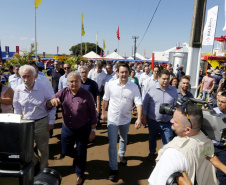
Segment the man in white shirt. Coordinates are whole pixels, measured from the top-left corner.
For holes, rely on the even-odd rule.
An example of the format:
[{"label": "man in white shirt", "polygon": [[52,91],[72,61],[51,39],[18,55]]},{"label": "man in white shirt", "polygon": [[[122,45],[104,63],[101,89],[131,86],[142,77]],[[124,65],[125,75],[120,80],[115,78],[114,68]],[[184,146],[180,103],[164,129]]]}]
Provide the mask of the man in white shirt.
[{"label": "man in white shirt", "polygon": [[[147,79],[151,77],[152,75],[150,72],[150,68],[147,66],[145,66],[144,71],[144,73],[142,73],[139,80],[139,84],[141,88],[142,91],[140,92],[143,92],[143,88],[144,84],[143,82]],[[143,97],[143,94],[142,95]]]},{"label": "man in white shirt", "polygon": [[58,91],[59,91],[64,88],[67,87],[69,87],[67,76],[71,71],[71,65],[69,63],[65,63],[63,67],[64,67],[65,74],[64,75],[60,77],[58,87]]},{"label": "man in white shirt", "polygon": [[[111,171],[110,170],[109,180],[114,181],[116,180],[118,172],[117,153],[117,147],[118,131],[120,131],[119,150],[118,152],[120,160],[120,164],[125,165],[128,163],[124,157],[126,151],[127,137],[131,120],[131,109],[134,102],[137,107],[138,114],[138,118],[135,123],[135,128],[140,129],[141,123],[142,105],[140,93],[138,87],[134,82],[128,81],[129,73],[129,68],[128,64],[124,63],[119,63],[118,65],[119,75],[119,79],[111,81],[109,83],[105,90],[105,93],[103,98],[103,102],[102,117],[103,121],[107,121],[108,132],[109,144],[109,164]],[[106,109],[109,101],[108,115],[107,119],[106,113]]]},{"label": "man in white shirt", "polygon": [[136,69],[135,73],[136,72],[135,78],[136,77],[137,77],[139,81],[140,79],[140,77],[143,72],[141,69],[141,66],[139,65],[137,65]]},{"label": "man in white shirt", "polygon": [[15,74],[14,74],[10,76],[9,75],[8,86],[11,87],[15,92],[16,87],[22,83],[22,81],[20,79],[19,70],[20,66],[21,65],[17,64],[13,66],[13,69]]},{"label": "man in white shirt", "polygon": [[54,125],[56,108],[48,110],[45,105],[47,100],[51,99],[52,95],[48,90],[46,86],[39,82],[35,81],[36,72],[35,68],[30,65],[25,65],[20,68],[19,72],[23,83],[16,88],[13,101],[14,113],[23,115],[24,119],[35,120],[35,124],[34,137],[37,148],[40,155],[39,157],[35,155],[34,160],[34,164],[38,164],[37,163],[40,158],[40,168],[42,169],[48,167],[49,149],[48,143],[49,141],[49,131],[53,129]]},{"label": "man in white shirt", "polygon": [[189,179],[191,180],[192,184],[207,185],[217,185],[218,181],[216,175],[215,169],[210,162],[206,160],[205,156],[210,156],[211,158],[214,154],[214,149],[212,141],[201,131],[201,125],[203,121],[203,117],[202,110],[200,106],[195,104],[186,102],[176,108],[171,121],[172,125],[172,130],[178,135],[160,150],[159,149],[157,160],[156,158],[157,163],[148,180],[151,185],[165,185],[167,180],[169,176],[176,172],[181,172],[186,171]]}]

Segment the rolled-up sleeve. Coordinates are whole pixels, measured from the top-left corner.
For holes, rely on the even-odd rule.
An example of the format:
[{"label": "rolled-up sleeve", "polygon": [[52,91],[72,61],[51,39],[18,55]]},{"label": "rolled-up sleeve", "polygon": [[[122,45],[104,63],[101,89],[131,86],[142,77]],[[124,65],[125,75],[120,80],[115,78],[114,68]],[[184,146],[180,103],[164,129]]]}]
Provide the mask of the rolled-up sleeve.
[{"label": "rolled-up sleeve", "polygon": [[142,102],[141,97],[138,87],[138,85],[136,89],[135,87],[134,94],[135,92],[134,102],[136,106],[141,105],[142,105]]},{"label": "rolled-up sleeve", "polygon": [[[49,125],[53,125],[55,121],[56,107],[51,108],[53,109],[47,109],[46,107],[46,109],[48,113],[49,121]],[[46,101],[51,99],[52,97],[52,92],[49,92],[46,87],[45,92],[46,90],[45,95],[45,99]]]},{"label": "rolled-up sleeve", "polygon": [[110,97],[109,85],[110,86],[112,82],[113,81],[109,82],[107,86],[104,87],[106,87],[105,92],[103,98],[103,100],[108,101],[109,101]]},{"label": "rolled-up sleeve", "polygon": [[22,115],[22,110],[21,105],[18,100],[19,100],[19,89],[16,89],[14,93],[13,102],[14,112],[15,114],[19,114]]}]

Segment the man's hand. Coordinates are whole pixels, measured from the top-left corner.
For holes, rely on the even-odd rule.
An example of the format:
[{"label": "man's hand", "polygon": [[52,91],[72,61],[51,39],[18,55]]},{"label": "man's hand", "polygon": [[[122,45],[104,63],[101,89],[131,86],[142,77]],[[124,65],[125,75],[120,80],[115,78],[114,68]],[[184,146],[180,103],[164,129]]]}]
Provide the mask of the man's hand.
[{"label": "man's hand", "polygon": [[106,112],[104,112],[103,114],[102,112],[101,118],[105,123],[107,120]]},{"label": "man's hand", "polygon": [[213,98],[209,98],[208,101],[208,103],[212,104],[213,100]]},{"label": "man's hand", "polygon": [[54,125],[48,125],[47,130],[49,133],[54,127]]},{"label": "man's hand", "polygon": [[141,127],[141,123],[142,123],[141,119],[137,119],[135,123],[135,129],[139,129]]},{"label": "man's hand", "polygon": [[91,142],[95,139],[96,135],[95,132],[91,131],[89,137],[89,142]]},{"label": "man's hand", "polygon": [[177,177],[177,179],[178,185],[192,185],[192,184],[187,175],[186,172],[183,172],[182,175],[184,176]]},{"label": "man's hand", "polygon": [[143,116],[142,123],[145,127],[147,124],[147,120],[146,116]]},{"label": "man's hand", "polygon": [[61,103],[59,98],[54,98],[50,100],[50,104],[51,103],[53,107],[55,107],[61,104]]},{"label": "man's hand", "polygon": [[212,90],[208,90],[208,94],[211,94]]}]

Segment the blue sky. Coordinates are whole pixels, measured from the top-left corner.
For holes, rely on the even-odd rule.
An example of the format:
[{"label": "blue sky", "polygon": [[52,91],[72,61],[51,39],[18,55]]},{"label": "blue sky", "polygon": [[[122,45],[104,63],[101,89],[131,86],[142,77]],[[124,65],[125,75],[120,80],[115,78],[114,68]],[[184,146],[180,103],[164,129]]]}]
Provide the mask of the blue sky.
[{"label": "blue sky", "polygon": [[[98,30],[98,40],[100,47],[103,47],[103,39],[105,39],[106,47],[105,52],[113,52],[118,46],[118,42],[116,34],[118,26],[120,30],[119,55],[131,56],[134,43],[132,36],[139,36],[137,43],[138,47],[137,52],[144,56],[144,49],[150,58],[153,51],[163,51],[175,46],[178,43],[189,43],[192,18],[194,4],[194,0],[162,0],[148,31],[145,37],[141,43],[140,42],[151,18],[158,4],[159,0],[71,0],[43,0],[37,11],[37,31],[38,53],[44,52],[54,54],[57,52],[57,46],[59,46],[59,53],[63,53],[70,54],[70,47],[81,42],[81,13],[84,13],[84,20],[85,36],[82,38],[83,42],[96,42],[96,33]],[[15,51],[16,45],[20,46],[20,50],[29,50],[31,42],[34,42],[34,11],[33,0],[24,0],[20,1],[16,0],[1,0],[0,12],[1,18],[0,38],[3,51],[5,46],[9,46],[10,51]],[[225,23],[224,0],[207,0],[207,10],[219,4],[219,12],[216,32],[216,36],[226,35],[226,31],[222,31]],[[210,51],[212,47],[204,47],[205,51]]]}]

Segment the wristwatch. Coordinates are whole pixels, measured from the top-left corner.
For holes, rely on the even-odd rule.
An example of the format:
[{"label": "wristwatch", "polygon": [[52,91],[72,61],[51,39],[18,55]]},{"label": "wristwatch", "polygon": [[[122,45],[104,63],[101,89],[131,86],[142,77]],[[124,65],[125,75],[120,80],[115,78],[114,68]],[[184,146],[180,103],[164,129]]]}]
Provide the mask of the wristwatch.
[{"label": "wristwatch", "polygon": [[95,128],[90,131],[96,132],[96,128]]}]

